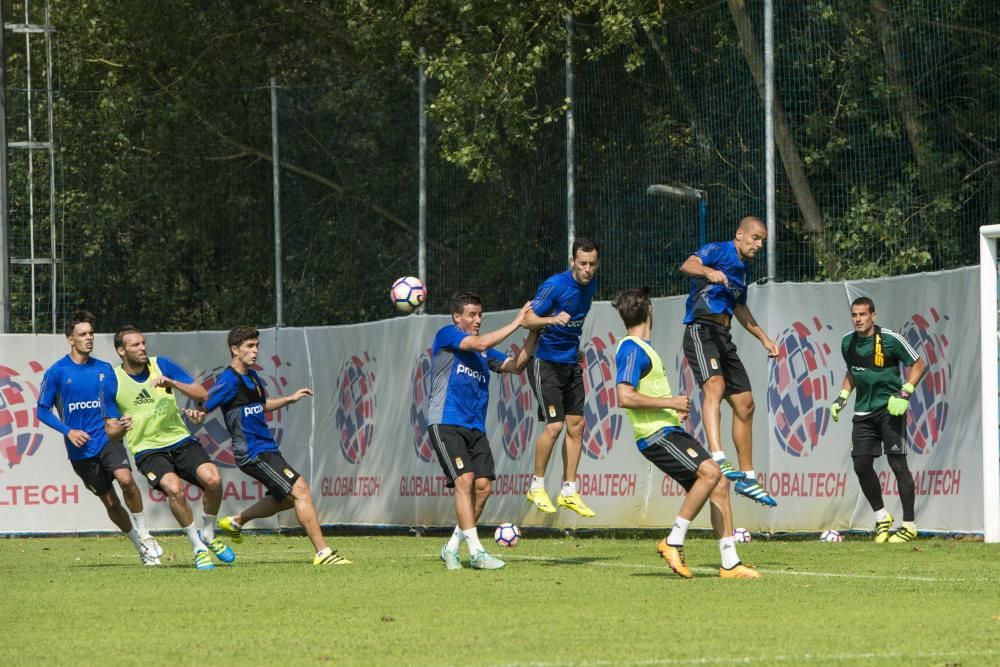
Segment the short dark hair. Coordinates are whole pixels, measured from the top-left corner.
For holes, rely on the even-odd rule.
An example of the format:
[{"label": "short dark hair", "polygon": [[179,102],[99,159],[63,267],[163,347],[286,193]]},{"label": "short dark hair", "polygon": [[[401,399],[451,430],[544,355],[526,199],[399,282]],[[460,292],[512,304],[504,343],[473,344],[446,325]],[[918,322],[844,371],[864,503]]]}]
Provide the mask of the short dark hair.
[{"label": "short dark hair", "polygon": [[77,325],[83,323],[89,323],[93,328],[95,321],[95,316],[90,312],[86,310],[75,310],[65,322],[65,334],[67,338],[72,336],[74,330]]},{"label": "short dark hair", "polygon": [[762,218],[752,215],[747,215],[740,220],[737,230],[742,230],[747,231],[753,227],[758,225],[766,229],[766,224]]},{"label": "short dark hair", "polygon": [[650,295],[651,291],[649,287],[632,288],[621,291],[617,296],[613,304],[628,329],[642,324],[646,319],[651,309]]},{"label": "short dark hair", "polygon": [[244,325],[239,325],[234,327],[228,332],[227,339],[228,348],[239,347],[245,340],[259,339],[259,332],[255,328]]},{"label": "short dark hair", "polygon": [[125,335],[134,333],[139,334],[143,333],[138,328],[133,325],[122,325],[117,331],[114,336],[113,342],[116,349],[124,347],[123,339]]},{"label": "short dark hair", "polygon": [[465,305],[476,305],[483,306],[479,295],[473,292],[458,292],[452,295],[450,302],[452,314],[461,315],[464,311]]},{"label": "short dark hair", "polygon": [[579,237],[574,240],[572,247],[572,258],[576,259],[577,252],[581,250],[585,252],[600,252],[597,243],[591,239],[586,237]]},{"label": "short dark hair", "polygon": [[866,296],[862,296],[857,298],[853,300],[851,304],[852,308],[859,305],[866,305],[868,308],[870,313],[875,313],[875,308],[874,303],[872,299]]}]

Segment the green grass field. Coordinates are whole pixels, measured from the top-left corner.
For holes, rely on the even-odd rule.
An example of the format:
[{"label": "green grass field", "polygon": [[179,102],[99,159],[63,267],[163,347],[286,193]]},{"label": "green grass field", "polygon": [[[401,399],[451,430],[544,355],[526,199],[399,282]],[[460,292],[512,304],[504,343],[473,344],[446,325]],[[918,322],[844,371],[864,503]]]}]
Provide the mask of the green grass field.
[{"label": "green grass field", "polygon": [[549,667],[568,665],[848,665],[1000,665],[1000,548],[996,545],[933,538],[894,547],[856,540],[837,544],[759,539],[740,547],[742,557],[766,574],[758,581],[721,581],[717,575],[718,552],[714,539],[690,538],[686,555],[697,577],[681,581],[655,555],[655,538],[527,537],[516,549],[494,550],[509,561],[505,570],[447,572],[437,557],[443,538],[394,536],[334,537],[331,543],[356,563],[350,566],[315,568],[305,538],[276,535],[249,535],[237,548],[237,564],[205,573],[193,569],[186,540],[177,535],[159,538],[166,552],[161,568],[144,568],[124,537],[0,539],[4,665],[499,665]]}]

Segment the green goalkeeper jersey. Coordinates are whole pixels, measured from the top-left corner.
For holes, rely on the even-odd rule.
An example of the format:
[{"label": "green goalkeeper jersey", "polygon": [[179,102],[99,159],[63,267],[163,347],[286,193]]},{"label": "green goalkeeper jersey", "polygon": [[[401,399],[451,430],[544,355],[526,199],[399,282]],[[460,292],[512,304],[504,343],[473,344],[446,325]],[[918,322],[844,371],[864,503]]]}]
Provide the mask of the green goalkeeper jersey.
[{"label": "green goalkeeper jersey", "polygon": [[909,367],[919,359],[917,352],[904,338],[892,330],[876,327],[872,335],[867,337],[862,337],[853,332],[845,335],[842,341],[842,353],[854,383],[856,394],[854,410],[856,415],[861,416],[886,408],[889,398],[900,389],[903,380],[900,373],[899,363]]}]

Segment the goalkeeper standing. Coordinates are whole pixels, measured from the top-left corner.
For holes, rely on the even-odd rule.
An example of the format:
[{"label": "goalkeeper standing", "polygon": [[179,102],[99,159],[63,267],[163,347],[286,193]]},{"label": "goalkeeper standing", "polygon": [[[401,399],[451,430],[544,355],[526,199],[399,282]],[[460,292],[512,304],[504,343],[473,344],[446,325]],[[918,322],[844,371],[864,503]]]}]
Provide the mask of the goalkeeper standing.
[{"label": "goalkeeper standing", "polygon": [[[831,407],[832,418],[837,421],[853,389],[857,389],[854,411],[852,437],[852,460],[862,491],[875,513],[875,543],[904,543],[917,538],[914,509],[915,499],[914,480],[906,462],[905,417],[910,396],[925,373],[926,363],[901,335],[875,324],[876,317],[874,303],[869,297],[859,297],[851,303],[851,317],[854,331],[844,336],[841,351],[848,367],[840,394]],[[902,526],[892,534],[888,533],[895,519],[885,508],[878,477],[874,469],[874,460],[882,455],[883,449],[898,485],[903,512]],[[905,383],[900,386],[899,363],[909,367]]]}]

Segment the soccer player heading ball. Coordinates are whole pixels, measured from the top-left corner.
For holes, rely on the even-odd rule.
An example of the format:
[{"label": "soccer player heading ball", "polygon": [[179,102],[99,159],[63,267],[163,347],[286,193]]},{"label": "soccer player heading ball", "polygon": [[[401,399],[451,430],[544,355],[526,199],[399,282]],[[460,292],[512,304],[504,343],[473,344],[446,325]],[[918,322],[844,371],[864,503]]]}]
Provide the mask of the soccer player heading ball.
[{"label": "soccer player heading ball", "polygon": [[[731,321],[734,316],[746,330],[758,339],[772,359],[778,355],[778,347],[757,323],[747,305],[746,260],[754,259],[768,234],[761,218],[747,215],[740,222],[733,241],[707,244],[687,259],[679,270],[691,278],[690,292],[686,304],[683,350],[694,375],[703,392],[702,415],[709,451],[728,479],[736,480],[735,491],[765,506],[774,507],[777,503],[757,481],[752,459],[752,424],[754,405],[749,378],[732,340]],[[732,438],[737,451],[739,471],[726,459],[721,442],[721,403],[724,398],[733,410]]]}]

